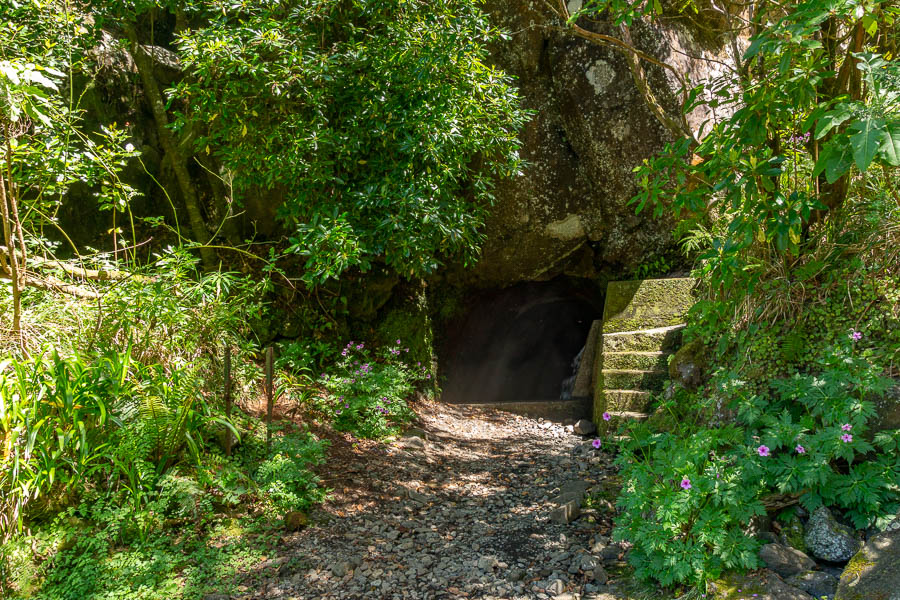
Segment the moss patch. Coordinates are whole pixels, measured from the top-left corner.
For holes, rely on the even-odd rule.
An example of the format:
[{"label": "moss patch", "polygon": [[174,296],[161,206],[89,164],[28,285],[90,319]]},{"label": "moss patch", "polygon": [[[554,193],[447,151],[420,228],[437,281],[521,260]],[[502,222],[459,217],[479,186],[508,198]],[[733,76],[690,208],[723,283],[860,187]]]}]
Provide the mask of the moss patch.
[{"label": "moss patch", "polygon": [[687,312],[695,301],[692,291],[695,285],[695,280],[691,278],[663,279],[610,282],[608,286],[604,312],[603,333],[610,333],[671,326],[683,323]]}]

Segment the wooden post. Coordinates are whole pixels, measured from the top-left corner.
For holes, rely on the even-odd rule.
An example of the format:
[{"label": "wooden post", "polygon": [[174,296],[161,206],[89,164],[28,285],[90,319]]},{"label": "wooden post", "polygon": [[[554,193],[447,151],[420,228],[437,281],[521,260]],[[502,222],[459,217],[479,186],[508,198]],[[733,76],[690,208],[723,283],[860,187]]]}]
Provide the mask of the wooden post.
[{"label": "wooden post", "polygon": [[273,358],[274,352],[273,347],[269,346],[266,351],[265,374],[266,379],[265,386],[265,390],[267,402],[267,448],[269,447],[271,438],[271,425],[273,416],[274,402],[273,379]]},{"label": "wooden post", "polygon": [[[226,345],[224,356],[224,374],[225,396],[225,413],[226,419],[230,421],[232,409],[232,392],[231,369],[231,351],[230,346]],[[230,429],[226,428],[225,437],[225,454],[230,457],[232,452],[232,433]]]}]

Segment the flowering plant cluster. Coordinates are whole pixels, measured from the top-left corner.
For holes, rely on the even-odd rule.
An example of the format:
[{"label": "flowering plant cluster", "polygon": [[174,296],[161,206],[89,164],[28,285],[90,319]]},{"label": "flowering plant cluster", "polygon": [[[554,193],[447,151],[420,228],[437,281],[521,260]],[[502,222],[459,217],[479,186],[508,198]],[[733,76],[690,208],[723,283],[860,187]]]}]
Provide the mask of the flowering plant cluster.
[{"label": "flowering plant cluster", "polygon": [[340,360],[327,372],[321,374],[318,382],[326,392],[317,399],[318,409],[332,420],[336,429],[350,432],[359,437],[368,438],[382,438],[395,434],[401,425],[411,419],[413,415],[406,401],[415,391],[418,384],[431,376],[426,367],[405,361],[410,350],[398,339],[393,345],[384,347],[372,353],[364,342],[349,341],[340,351]]},{"label": "flowering plant cluster", "polygon": [[[851,335],[824,354],[812,373],[802,372],[773,380],[765,393],[742,383],[733,372],[716,375],[718,397],[706,398],[682,390],[661,409],[673,411],[674,428],[660,432],[650,424],[635,425],[618,459],[624,481],[616,536],[635,543],[630,558],[638,575],[668,585],[678,583],[700,584],[725,570],[756,568],[759,542],[746,533],[751,519],[766,514],[763,498],[770,495],[793,495],[809,512],[822,505],[836,509],[860,529],[896,512],[900,501],[900,431],[870,433],[868,424],[875,413],[872,400],[885,391],[890,382],[864,358],[854,355],[852,345],[860,339]],[[710,427],[707,416],[724,408],[731,414],[727,424]]]}]

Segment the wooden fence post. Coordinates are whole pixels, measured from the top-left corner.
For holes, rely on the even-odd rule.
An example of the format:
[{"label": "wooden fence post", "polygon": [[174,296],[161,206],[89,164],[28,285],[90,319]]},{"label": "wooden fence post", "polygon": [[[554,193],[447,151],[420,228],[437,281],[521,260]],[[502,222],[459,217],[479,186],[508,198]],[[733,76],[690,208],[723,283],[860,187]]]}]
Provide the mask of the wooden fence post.
[{"label": "wooden fence post", "polygon": [[[225,413],[226,419],[230,421],[232,410],[232,391],[231,368],[231,348],[226,344],[224,356],[224,374],[225,396]],[[225,454],[230,457],[232,453],[232,430],[226,427],[225,438]]]},{"label": "wooden fence post", "polygon": [[265,390],[267,402],[267,432],[266,437],[267,449],[270,445],[271,437],[271,425],[273,417],[274,401],[273,378],[273,358],[274,352],[273,347],[269,346],[266,351],[265,368],[265,375],[266,379],[265,386]]}]

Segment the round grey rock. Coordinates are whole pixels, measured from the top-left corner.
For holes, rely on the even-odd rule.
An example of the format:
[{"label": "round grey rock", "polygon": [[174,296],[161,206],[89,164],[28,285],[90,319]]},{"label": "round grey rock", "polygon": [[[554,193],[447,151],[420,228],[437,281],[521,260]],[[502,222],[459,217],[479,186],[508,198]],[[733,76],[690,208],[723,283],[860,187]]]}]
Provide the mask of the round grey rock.
[{"label": "round grey rock", "polygon": [[859,550],[860,544],[849,527],[838,522],[826,507],[819,507],[811,516],[806,526],[806,531],[804,540],[810,553],[817,558],[832,562],[846,562]]}]

